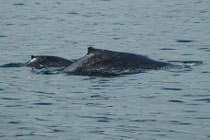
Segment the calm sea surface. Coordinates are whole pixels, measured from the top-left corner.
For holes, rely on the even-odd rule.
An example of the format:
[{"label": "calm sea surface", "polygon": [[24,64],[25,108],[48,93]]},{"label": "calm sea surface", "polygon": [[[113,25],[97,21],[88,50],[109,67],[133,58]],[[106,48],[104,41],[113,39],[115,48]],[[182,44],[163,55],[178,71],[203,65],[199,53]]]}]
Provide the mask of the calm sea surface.
[{"label": "calm sea surface", "polygon": [[28,61],[31,55],[55,55],[70,59],[77,59],[85,55],[88,47],[135,53],[146,55],[153,59],[165,61],[199,61],[203,64],[195,64],[187,68],[160,70],[153,70],[137,74],[112,77],[66,75],[67,74],[45,74],[34,72],[30,67],[0,67],[0,140],[35,140],[39,139],[54,140],[210,140],[210,7],[210,0],[108,0],[29,0],[0,0],[0,65],[11,63],[22,63]]}]

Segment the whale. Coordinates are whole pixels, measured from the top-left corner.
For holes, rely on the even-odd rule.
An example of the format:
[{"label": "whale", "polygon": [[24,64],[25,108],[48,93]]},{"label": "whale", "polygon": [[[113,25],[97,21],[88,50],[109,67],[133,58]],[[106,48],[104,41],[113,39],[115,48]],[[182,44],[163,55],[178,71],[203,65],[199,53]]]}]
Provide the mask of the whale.
[{"label": "whale", "polygon": [[64,72],[76,74],[89,75],[113,74],[117,74],[136,73],[140,72],[143,70],[158,69],[162,69],[165,67],[173,65],[169,63],[151,59],[149,57],[133,53],[120,52],[107,50],[92,48],[94,47],[89,47],[88,50],[87,54],[70,65],[64,68],[63,71]]},{"label": "whale", "polygon": [[63,58],[62,57],[54,56],[36,55],[38,56],[32,55],[31,56],[31,60],[27,62],[26,62],[25,66],[31,67],[33,68],[40,69],[50,67],[66,67],[72,64],[73,62],[74,64],[74,61]]}]

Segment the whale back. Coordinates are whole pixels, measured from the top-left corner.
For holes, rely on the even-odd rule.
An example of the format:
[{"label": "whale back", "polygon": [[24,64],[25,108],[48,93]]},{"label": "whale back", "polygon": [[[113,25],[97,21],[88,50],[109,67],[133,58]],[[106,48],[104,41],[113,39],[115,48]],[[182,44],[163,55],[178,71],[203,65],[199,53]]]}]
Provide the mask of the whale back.
[{"label": "whale back", "polygon": [[140,55],[131,53],[118,52],[93,48],[89,46],[87,55],[81,58],[71,65],[67,67],[62,71],[67,72],[74,72],[83,74],[102,73],[100,74],[107,73],[121,73],[133,71],[136,71],[144,69],[159,69],[165,66],[169,65],[169,63],[162,62],[153,60],[145,56]]},{"label": "whale back", "polygon": [[27,65],[25,66],[33,67],[39,69],[49,67],[65,67],[70,65],[74,62],[72,61],[61,57],[55,56],[39,56],[41,55],[36,56],[32,55],[31,58],[31,60],[25,64]]}]

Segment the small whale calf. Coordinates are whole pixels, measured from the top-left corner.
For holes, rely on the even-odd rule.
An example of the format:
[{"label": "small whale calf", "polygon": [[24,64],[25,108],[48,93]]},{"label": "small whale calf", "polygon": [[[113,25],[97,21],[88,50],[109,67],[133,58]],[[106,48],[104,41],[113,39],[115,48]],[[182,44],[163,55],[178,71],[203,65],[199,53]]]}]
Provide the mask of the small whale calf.
[{"label": "small whale calf", "polygon": [[31,58],[31,60],[24,65],[38,69],[40,69],[48,67],[65,67],[70,65],[75,62],[72,61],[61,57],[55,56],[40,56],[42,55],[36,56],[32,55]]},{"label": "small whale calf", "polygon": [[62,72],[75,74],[86,75],[93,75],[114,74],[136,73],[137,73],[143,70],[156,69],[161,69],[167,66],[168,66],[172,65],[170,63],[153,60],[145,56],[137,54],[132,53],[118,52],[108,50],[96,49],[92,47],[89,47],[88,50],[87,54],[83,57],[75,61],[75,62],[67,59],[55,56],[31,56],[31,60],[25,65],[28,66],[33,67],[39,69],[49,67],[63,67]]}]

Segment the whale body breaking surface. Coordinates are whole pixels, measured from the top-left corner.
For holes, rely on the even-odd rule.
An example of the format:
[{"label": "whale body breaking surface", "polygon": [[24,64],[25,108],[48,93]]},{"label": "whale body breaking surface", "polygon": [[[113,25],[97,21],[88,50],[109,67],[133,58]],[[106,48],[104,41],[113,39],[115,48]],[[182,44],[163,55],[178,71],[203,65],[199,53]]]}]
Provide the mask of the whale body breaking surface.
[{"label": "whale body breaking surface", "polygon": [[31,67],[38,69],[40,69],[48,67],[65,67],[70,65],[75,62],[71,61],[73,60],[69,60],[61,57],[55,56],[43,56],[39,55],[35,56],[33,55],[32,54],[31,59],[28,63],[27,61],[25,65]]},{"label": "whale body breaking surface", "polygon": [[63,72],[67,72],[71,73],[88,75],[101,74],[118,74],[133,73],[137,73],[143,70],[154,69],[161,69],[164,67],[171,65],[170,63],[153,60],[145,56],[140,55],[131,53],[119,52],[111,51],[107,50],[97,49],[90,47],[88,49],[88,53],[83,57],[79,59],[75,62],[63,69]]},{"label": "whale body breaking surface", "polygon": [[100,49],[96,49],[92,47],[89,47],[88,50],[87,54],[81,58],[75,61],[69,60],[61,57],[53,56],[31,56],[31,60],[25,64],[27,66],[39,69],[51,67],[62,67],[61,72],[73,74],[86,75],[114,75],[125,74],[138,73],[144,70],[155,69],[161,69],[167,66],[168,66],[172,65],[170,63],[153,60],[145,56],[137,54],[131,53],[119,52],[107,50]]},{"label": "whale body breaking surface", "polygon": [[135,74],[147,71],[148,70],[156,70],[172,68],[178,69],[183,68],[190,68],[193,66],[203,64],[203,61],[177,61],[177,60],[165,62],[160,61],[151,59],[149,57],[133,53],[120,52],[100,49],[96,49],[90,46],[86,55],[77,60],[71,58],[71,60],[56,56],[38,55],[32,55],[31,60],[25,63],[13,63],[13,62],[6,64],[0,66],[0,68],[17,67],[24,67],[22,66],[32,67],[33,72],[36,72],[46,74],[65,73],[77,75],[109,76],[125,74]]}]

